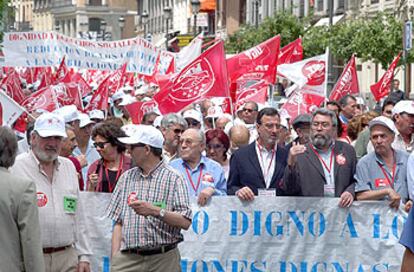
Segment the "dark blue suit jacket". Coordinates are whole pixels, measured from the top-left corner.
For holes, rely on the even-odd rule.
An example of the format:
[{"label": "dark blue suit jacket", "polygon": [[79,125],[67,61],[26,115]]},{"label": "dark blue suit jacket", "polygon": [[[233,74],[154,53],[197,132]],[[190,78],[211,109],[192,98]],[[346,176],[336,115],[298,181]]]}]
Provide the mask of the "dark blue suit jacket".
[{"label": "dark blue suit jacket", "polygon": [[[246,186],[248,186],[257,196],[258,192],[258,188],[266,188],[264,177],[260,165],[256,150],[256,141],[246,146],[241,148],[233,154],[230,160],[230,169],[227,187],[227,195],[235,195],[236,191]],[[285,148],[279,145],[277,148],[276,155],[275,168],[269,189],[270,188],[276,188],[277,195],[284,195],[280,188],[282,184],[282,180],[287,162],[288,153]]]}]

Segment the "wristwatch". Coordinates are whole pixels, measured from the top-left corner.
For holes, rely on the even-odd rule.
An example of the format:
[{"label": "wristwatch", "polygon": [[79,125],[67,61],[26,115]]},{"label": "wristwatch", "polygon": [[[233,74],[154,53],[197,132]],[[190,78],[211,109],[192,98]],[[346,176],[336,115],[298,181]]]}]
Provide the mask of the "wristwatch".
[{"label": "wristwatch", "polygon": [[159,217],[162,219],[165,217],[166,211],[165,209],[161,209],[159,213]]}]

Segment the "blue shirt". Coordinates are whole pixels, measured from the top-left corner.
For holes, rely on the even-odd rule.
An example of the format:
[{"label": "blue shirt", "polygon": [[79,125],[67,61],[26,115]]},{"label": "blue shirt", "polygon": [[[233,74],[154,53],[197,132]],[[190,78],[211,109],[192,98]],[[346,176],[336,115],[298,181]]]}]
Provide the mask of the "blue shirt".
[{"label": "blue shirt", "polygon": [[400,238],[400,244],[401,244],[408,248],[414,253],[414,208],[411,208],[410,212],[409,212],[407,220],[404,226],[404,228]]},{"label": "blue shirt", "polygon": [[[174,160],[170,162],[170,166],[177,170],[183,177],[187,181],[187,185],[188,191],[190,196],[198,196],[201,191],[209,187],[215,188],[215,192],[214,195],[227,195],[227,186],[223,168],[220,164],[215,161],[204,156],[201,156],[200,163],[194,168],[196,169],[191,169],[189,165],[180,158]],[[198,183],[199,179],[201,181]]]},{"label": "blue shirt", "polygon": [[[375,190],[382,189],[389,186],[385,182],[390,180],[392,184],[393,177],[392,170],[388,168],[381,158],[377,156],[375,152],[371,152],[360,159],[357,164],[355,176],[357,183],[355,188],[355,192],[360,192],[370,190]],[[404,204],[409,198],[408,194],[407,175],[407,169],[408,153],[401,150],[394,149],[395,154],[396,166],[394,176],[394,183],[392,186],[395,191],[400,195]],[[387,178],[383,173],[387,173]],[[384,171],[382,171],[381,166]]]},{"label": "blue shirt", "polygon": [[[88,169],[91,164],[97,160],[101,158],[95,147],[93,145],[93,141],[94,140],[90,139],[88,145],[87,144],[86,154],[84,154],[88,163],[88,165],[82,168],[82,172],[83,180],[86,182],[88,179],[87,175]],[[74,157],[76,157],[82,154],[79,148],[77,146],[72,153]]]}]

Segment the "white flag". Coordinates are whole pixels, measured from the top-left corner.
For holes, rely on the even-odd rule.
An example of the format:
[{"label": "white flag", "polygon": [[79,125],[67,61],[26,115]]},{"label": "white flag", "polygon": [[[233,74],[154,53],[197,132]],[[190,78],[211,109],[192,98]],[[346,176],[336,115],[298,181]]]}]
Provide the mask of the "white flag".
[{"label": "white flag", "polygon": [[201,53],[202,46],[203,40],[203,35],[202,33],[199,35],[191,41],[191,43],[184,47],[180,52],[175,54],[176,62],[176,72],[179,72],[185,67],[198,57]]},{"label": "white flag", "polygon": [[278,72],[296,84],[300,89],[304,89],[307,91],[312,91],[324,96],[325,87],[326,83],[326,77],[327,59],[326,54],[324,54],[297,62],[289,64],[282,64],[278,66]]},{"label": "white flag", "polygon": [[4,92],[0,89],[0,125],[5,126],[11,126],[20,116],[24,111],[25,113],[25,109],[19,105]]}]

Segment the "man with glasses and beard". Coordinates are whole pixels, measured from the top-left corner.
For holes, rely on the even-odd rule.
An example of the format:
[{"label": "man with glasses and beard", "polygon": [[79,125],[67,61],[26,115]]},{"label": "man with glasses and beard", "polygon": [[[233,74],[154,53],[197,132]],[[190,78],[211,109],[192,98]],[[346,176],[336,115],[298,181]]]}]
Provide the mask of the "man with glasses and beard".
[{"label": "man with glasses and beard", "polygon": [[86,219],[79,201],[79,189],[77,173],[74,165],[69,159],[59,156],[62,146],[62,139],[67,137],[64,119],[54,113],[44,113],[35,120],[34,129],[31,135],[31,151],[20,156],[16,161],[15,165],[11,168],[11,172],[23,178],[30,179],[36,183],[37,197],[43,249],[43,256],[47,272],[69,271],[90,272],[89,260],[91,253],[88,243],[88,239],[86,231],[83,227],[82,221]]},{"label": "man with glasses and beard", "polygon": [[288,164],[285,171],[283,187],[286,194],[293,196],[334,197],[340,197],[339,207],[348,207],[352,204],[355,194],[355,181],[354,176],[356,165],[356,157],[354,149],[349,144],[334,140],[336,131],[337,121],[335,113],[327,109],[319,108],[312,114],[311,127],[311,141],[304,145],[294,143],[289,152]]}]

